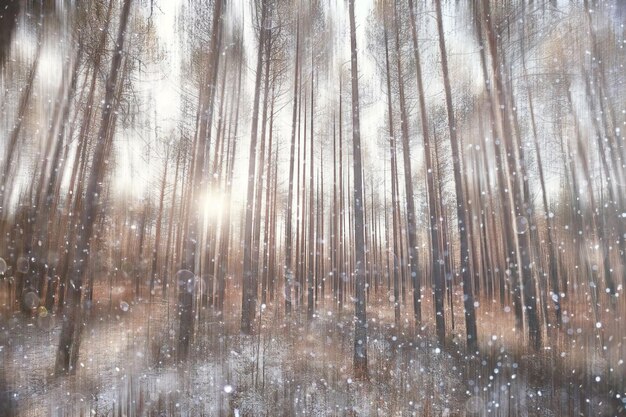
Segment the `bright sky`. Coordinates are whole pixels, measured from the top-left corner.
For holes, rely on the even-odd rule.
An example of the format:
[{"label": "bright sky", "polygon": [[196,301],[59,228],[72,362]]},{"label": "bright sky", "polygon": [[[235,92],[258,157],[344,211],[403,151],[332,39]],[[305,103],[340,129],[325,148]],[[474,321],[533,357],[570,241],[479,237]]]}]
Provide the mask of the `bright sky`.
[{"label": "bright sky", "polygon": [[[181,118],[181,86],[188,81],[181,79],[185,35],[178,24],[182,7],[188,4],[183,0],[156,0],[152,20],[163,60],[157,63],[146,63],[141,72],[134,76],[135,90],[144,114],[138,115],[137,122],[131,129],[123,129],[119,122],[115,145],[116,169],[114,173],[114,190],[118,193],[128,193],[137,198],[156,190],[162,168],[160,158],[165,151],[155,138],[178,138],[177,124]],[[365,150],[366,165],[370,167],[370,172],[383,171],[383,161],[387,156],[387,150],[376,146],[386,122],[386,92],[368,45],[367,28],[374,0],[358,0],[356,10],[357,32],[358,36],[360,84],[363,101],[361,109],[361,128]],[[450,65],[456,83],[476,94],[482,89],[480,62],[476,57],[478,48],[466,19],[452,18],[460,11],[444,10],[444,22]],[[69,56],[70,47],[62,42],[67,36],[48,37],[41,54],[38,96],[54,98],[61,82],[65,59]],[[436,39],[420,39],[425,52],[423,65],[427,103],[430,109],[443,104],[444,97]],[[233,18],[243,19],[245,44],[248,61],[243,94],[246,101],[251,102],[254,78],[253,70],[257,47],[250,21],[250,7],[247,0],[233,0]],[[327,19],[333,19],[338,27],[336,45],[336,68],[349,59],[349,36],[346,1],[340,0],[327,0]],[[19,24],[12,50],[12,59],[28,61],[34,56],[36,38],[26,26]],[[239,168],[235,181],[240,183],[245,175],[244,163],[248,158],[249,114],[243,114],[239,132],[241,140],[238,149]],[[275,122],[276,137],[284,139],[288,137],[291,121],[291,105],[286,105]],[[328,107],[324,100],[334,101],[338,94],[336,77],[331,89],[322,85],[319,89],[316,106],[320,111]],[[434,14],[428,13],[421,23],[427,27],[420,32],[434,33]],[[415,170],[421,169],[421,154],[419,146],[413,154]],[[140,6],[143,17],[149,16],[149,1]],[[51,113],[45,99],[39,110],[42,115]],[[445,2],[448,7],[464,7],[454,2]],[[282,99],[291,101],[291,88]],[[417,112],[413,111],[411,124],[416,124]],[[409,97],[409,105],[415,107],[415,97]],[[12,112],[5,112],[6,120],[12,119]],[[280,160],[285,160],[285,142]],[[235,199],[243,200],[243,192],[240,196],[235,195]],[[344,66],[344,71],[349,72],[349,64]],[[319,126],[320,134],[324,134],[323,127]],[[333,150],[325,149],[327,156]],[[246,189],[236,185],[235,189]]]}]

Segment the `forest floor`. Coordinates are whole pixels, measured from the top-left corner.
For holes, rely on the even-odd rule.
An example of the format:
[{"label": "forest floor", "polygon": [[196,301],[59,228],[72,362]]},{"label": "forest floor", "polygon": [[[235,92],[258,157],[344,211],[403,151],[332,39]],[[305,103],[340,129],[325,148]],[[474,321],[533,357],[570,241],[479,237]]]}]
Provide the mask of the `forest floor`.
[{"label": "forest floor", "polygon": [[595,358],[592,364],[573,367],[554,349],[547,348],[537,353],[521,350],[514,336],[503,332],[493,334],[481,327],[480,355],[468,357],[464,353],[464,328],[458,326],[444,349],[437,348],[430,322],[416,334],[408,312],[400,329],[393,326],[393,309],[388,306],[372,308],[368,318],[369,381],[352,381],[353,324],[350,304],[341,315],[321,305],[312,323],[294,314],[294,320],[283,325],[280,309],[270,305],[260,309],[260,332],[252,336],[239,334],[239,312],[235,305],[223,317],[208,309],[199,312],[190,360],[183,364],[176,362],[176,309],[172,300],[128,302],[120,289],[111,299],[94,305],[83,333],[78,370],[74,376],[56,377],[53,372],[60,328],[59,316],[29,317],[19,313],[2,317],[0,347],[3,366],[0,370],[1,409],[8,415],[25,416],[110,416],[176,415],[201,416],[510,416],[623,415],[623,405],[614,395],[624,390],[608,380],[597,381],[584,370],[608,366]]}]

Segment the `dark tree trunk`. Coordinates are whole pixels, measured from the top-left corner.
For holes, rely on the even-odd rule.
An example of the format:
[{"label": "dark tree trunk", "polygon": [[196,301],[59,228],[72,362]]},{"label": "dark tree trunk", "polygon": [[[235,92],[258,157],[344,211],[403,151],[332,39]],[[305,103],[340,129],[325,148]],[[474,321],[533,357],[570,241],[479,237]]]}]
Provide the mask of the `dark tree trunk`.
[{"label": "dark tree trunk", "polygon": [[421,278],[419,274],[417,251],[417,230],[414,193],[413,187],[411,158],[409,142],[408,117],[404,87],[404,81],[402,65],[402,60],[400,48],[400,22],[397,13],[397,6],[394,6],[395,40],[396,66],[399,90],[400,118],[400,123],[402,138],[405,191],[405,206],[407,221],[408,258],[410,275],[413,288],[413,305],[415,321],[418,328],[421,326]]},{"label": "dark tree trunk", "polygon": [[397,254],[398,248],[396,236],[399,229],[397,211],[398,204],[396,192],[397,185],[396,141],[395,136],[393,112],[393,103],[391,85],[391,78],[388,41],[388,32],[386,24],[384,30],[385,59],[386,69],[387,104],[388,110],[389,139],[390,151],[391,178],[392,186],[391,192],[392,194],[391,202],[392,208],[392,222],[393,232],[392,236],[393,244],[393,251],[391,251],[392,259],[393,292],[394,314],[394,321],[396,328],[399,328],[400,322],[400,303],[399,280],[399,271],[400,267]]},{"label": "dark tree trunk", "polygon": [[451,146],[455,188],[457,201],[456,206],[460,241],[461,245],[460,252],[460,265],[463,285],[465,317],[468,349],[472,353],[476,351],[477,345],[477,333],[473,291],[471,275],[469,245],[470,240],[468,226],[466,219],[466,202],[461,163],[461,155],[459,151],[459,140],[457,136],[457,129],[453,106],[447,59],[447,54],[444,35],[441,5],[441,0],[436,0],[437,23],[439,42],[439,47],[441,55],[448,122]]},{"label": "dark tree trunk", "polygon": [[111,123],[111,117],[117,107],[118,99],[115,94],[122,62],[122,55],[131,3],[131,0],[124,0],[116,43],[116,50],[111,63],[111,68],[106,81],[105,95],[101,122],[97,138],[98,144],[95,149],[92,166],[92,171],[89,176],[84,208],[80,215],[80,230],[78,234],[73,258],[74,262],[70,271],[70,303],[69,311],[65,317],[60,336],[55,368],[57,374],[64,373],[74,373],[78,359],[82,328],[81,305],[82,285],[89,262],[89,245],[94,229],[102,189],[102,185],[106,172],[106,166],[105,162],[108,158],[111,147],[107,140],[112,138],[111,134],[114,128]]},{"label": "dark tree trunk", "polygon": [[[220,37],[223,20],[222,12],[223,6],[223,0],[216,0],[213,7],[212,30],[208,56],[208,66],[205,82],[200,94],[200,104],[198,117],[197,134],[195,142],[195,151],[190,169],[190,176],[188,180],[187,207],[184,213],[183,227],[184,231],[181,260],[181,271],[187,271],[193,276],[199,254],[197,250],[197,243],[200,238],[200,195],[199,190],[204,183],[204,170],[207,165],[205,160],[208,156],[210,131],[214,112],[213,106],[216,90],[215,86],[221,53],[220,52]],[[194,315],[192,303],[195,286],[193,281],[190,285],[184,281],[195,280],[195,277],[184,277],[178,281],[179,288],[186,285],[186,291],[179,292],[179,316],[178,355],[180,360],[185,360],[188,356],[194,322]],[[208,87],[208,91],[203,90]],[[186,273],[180,275],[190,275]]]},{"label": "dark tree trunk", "polygon": [[351,51],[352,114],[353,140],[354,204],[354,228],[355,240],[354,244],[355,260],[355,316],[354,359],[353,363],[355,379],[360,380],[368,379],[367,350],[367,329],[365,287],[365,250],[362,163],[361,150],[359,97],[358,68],[355,18],[354,11],[354,0],[349,0],[350,39]]},{"label": "dark tree trunk", "polygon": [[[310,115],[311,119],[310,124],[310,136],[309,140],[310,146],[309,188],[309,214],[308,237],[308,251],[307,292],[307,319],[312,321],[314,313],[314,286],[315,264],[314,218],[314,181],[313,177],[314,173],[314,90],[314,77],[312,73],[311,80],[311,104]],[[313,67],[313,55],[311,55],[311,62]],[[311,54],[313,54],[313,48],[311,48]]]},{"label": "dark tree trunk", "polygon": [[[420,119],[422,130],[423,145],[425,158],[425,162],[430,225],[432,278],[435,285],[435,311],[437,335],[439,343],[443,344],[445,340],[445,322],[444,307],[445,277],[444,262],[439,252],[440,238],[440,233],[438,225],[437,204],[435,185],[435,172],[437,170],[432,161],[429,126],[425,101],[421,64],[417,34],[415,9],[413,0],[409,0],[410,20],[415,64],[416,68],[416,76],[420,109]],[[440,212],[443,207],[439,207]]]},{"label": "dark tree trunk", "polygon": [[252,334],[256,315],[257,287],[257,273],[254,269],[255,263],[252,256],[255,254],[253,236],[254,193],[256,181],[255,174],[256,170],[257,144],[261,87],[263,52],[266,36],[266,20],[268,9],[267,0],[261,0],[261,11],[256,70],[254,99],[252,112],[251,135],[247,182],[247,192],[245,216],[243,269],[242,302],[241,331],[245,334]]}]

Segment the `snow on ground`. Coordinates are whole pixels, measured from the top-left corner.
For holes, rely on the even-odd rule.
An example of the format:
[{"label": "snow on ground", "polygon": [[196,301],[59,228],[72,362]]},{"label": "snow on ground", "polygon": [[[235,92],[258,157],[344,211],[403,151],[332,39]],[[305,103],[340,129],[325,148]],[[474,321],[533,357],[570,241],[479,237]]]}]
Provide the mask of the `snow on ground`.
[{"label": "snow on ground", "polygon": [[[429,334],[415,336],[410,328],[395,329],[385,321],[372,319],[369,328],[369,359],[370,381],[353,381],[352,376],[352,328],[350,311],[340,316],[321,310],[311,324],[296,322],[278,326],[269,308],[262,317],[260,334],[249,336],[239,335],[237,314],[222,316],[208,310],[201,313],[190,360],[186,365],[175,362],[176,330],[175,309],[161,302],[117,305],[109,312],[108,305],[94,308],[84,333],[77,373],[71,377],[54,377],[53,369],[60,325],[58,318],[53,322],[16,315],[4,322],[2,348],[4,375],[18,416],[69,415],[174,415],[326,416],[339,415],[380,416],[430,415],[507,416],[517,409],[519,415],[557,416],[566,414],[567,407],[585,399],[572,398],[567,386],[554,386],[555,376],[543,375],[546,357],[518,357],[493,342],[482,358],[465,358],[456,337],[444,350],[437,347]],[[612,415],[607,402],[594,408],[601,415]],[[595,404],[601,401],[587,394]]]}]

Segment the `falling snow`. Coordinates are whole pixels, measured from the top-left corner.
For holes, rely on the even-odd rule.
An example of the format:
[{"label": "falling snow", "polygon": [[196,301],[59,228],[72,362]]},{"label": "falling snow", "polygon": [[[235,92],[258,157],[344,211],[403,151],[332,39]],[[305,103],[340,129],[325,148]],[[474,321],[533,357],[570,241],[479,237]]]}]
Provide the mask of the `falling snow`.
[{"label": "falling snow", "polygon": [[618,0],[459,1],[363,0],[294,2],[289,0],[193,1],[90,0],[82,2],[0,1],[0,417],[79,416],[617,416],[626,414],[626,296],[626,199],[625,2]]}]

